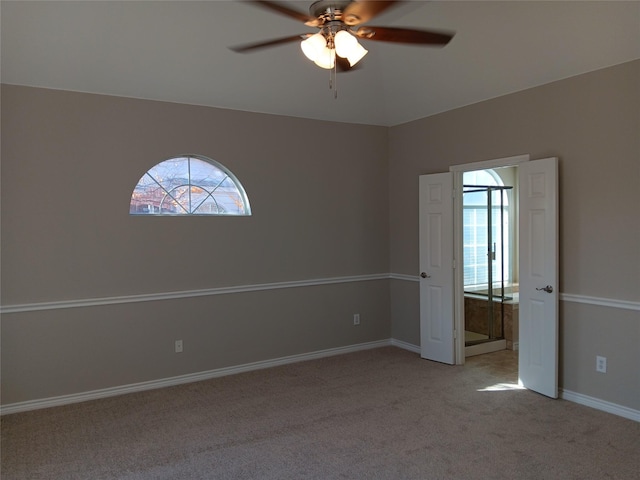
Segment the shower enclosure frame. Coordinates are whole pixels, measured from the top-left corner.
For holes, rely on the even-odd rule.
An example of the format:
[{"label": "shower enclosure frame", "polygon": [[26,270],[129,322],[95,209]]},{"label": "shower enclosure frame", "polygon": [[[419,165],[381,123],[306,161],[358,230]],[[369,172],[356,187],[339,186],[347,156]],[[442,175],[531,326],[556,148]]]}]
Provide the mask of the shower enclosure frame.
[{"label": "shower enclosure frame", "polygon": [[[481,185],[463,185],[462,192],[463,199],[462,206],[464,211],[464,195],[468,193],[486,193],[487,229],[487,293],[475,291],[468,292],[463,288],[463,293],[471,293],[477,296],[487,298],[487,339],[464,342],[465,347],[504,339],[505,335],[504,316],[504,302],[512,298],[505,295],[505,236],[510,234],[504,227],[505,213],[505,192],[512,190],[513,186]],[[493,236],[494,211],[493,196],[494,192],[500,192],[499,198],[500,246],[500,295],[494,295],[493,263],[496,259],[496,243]],[[494,307],[497,300],[500,305],[500,336],[495,336],[495,312]],[[465,264],[465,258],[463,254],[463,271]]]}]

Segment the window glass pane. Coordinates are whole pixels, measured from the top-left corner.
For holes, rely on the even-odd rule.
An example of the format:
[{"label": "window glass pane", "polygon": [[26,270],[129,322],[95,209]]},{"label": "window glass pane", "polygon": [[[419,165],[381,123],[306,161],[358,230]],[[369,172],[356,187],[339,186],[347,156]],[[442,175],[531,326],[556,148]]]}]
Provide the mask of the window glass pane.
[{"label": "window glass pane", "polygon": [[215,200],[213,196],[208,195],[203,201],[196,205],[194,213],[197,214],[220,214],[224,213],[222,209]]},{"label": "window glass pane", "polygon": [[172,213],[177,214],[186,214],[190,213],[190,202],[189,189],[188,185],[181,185],[174,188],[167,192],[163,200],[163,208],[167,205],[171,205]]},{"label": "window glass pane", "polygon": [[187,214],[204,215],[251,215],[248,199],[238,180],[226,169],[212,160],[190,156],[183,156],[170,159],[155,165],[140,179],[133,192],[130,204],[130,214],[155,215],[183,215]]},{"label": "window glass pane", "polygon": [[130,213],[145,214],[150,214],[159,213],[160,203],[165,193],[164,189],[146,173],[136,186],[132,195],[130,209]]},{"label": "window glass pane", "polygon": [[149,170],[148,175],[156,181],[161,186],[167,190],[170,190],[177,185],[189,184],[189,158],[181,157],[165,161],[155,166]]},{"label": "window glass pane", "polygon": [[191,158],[191,183],[199,186],[213,188],[228,176],[226,173],[219,169],[212,168],[211,164],[196,158]]}]

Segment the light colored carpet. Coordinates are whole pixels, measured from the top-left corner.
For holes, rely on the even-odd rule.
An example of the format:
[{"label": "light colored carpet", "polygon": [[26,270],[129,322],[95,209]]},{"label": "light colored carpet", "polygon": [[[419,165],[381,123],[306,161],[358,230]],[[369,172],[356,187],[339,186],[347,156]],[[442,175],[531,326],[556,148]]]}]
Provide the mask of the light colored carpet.
[{"label": "light colored carpet", "polygon": [[565,401],[551,400],[532,392],[508,387],[516,381],[514,352],[507,351],[470,358],[466,366],[448,366],[420,359],[417,354],[389,347],[278,367],[186,385],[2,417],[2,479],[279,479],[602,479],[606,478],[637,479],[640,471],[640,423]]}]

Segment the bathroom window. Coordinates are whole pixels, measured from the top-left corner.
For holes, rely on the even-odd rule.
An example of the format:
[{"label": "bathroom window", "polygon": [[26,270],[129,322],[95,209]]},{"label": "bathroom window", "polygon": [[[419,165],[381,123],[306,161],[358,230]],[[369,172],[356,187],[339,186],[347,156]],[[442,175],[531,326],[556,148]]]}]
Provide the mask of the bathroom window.
[{"label": "bathroom window", "polygon": [[240,182],[231,172],[218,162],[203,156],[183,155],[166,160],[154,166],[142,176],[135,187],[131,197],[130,215],[211,215],[242,216],[251,215],[249,200]]}]

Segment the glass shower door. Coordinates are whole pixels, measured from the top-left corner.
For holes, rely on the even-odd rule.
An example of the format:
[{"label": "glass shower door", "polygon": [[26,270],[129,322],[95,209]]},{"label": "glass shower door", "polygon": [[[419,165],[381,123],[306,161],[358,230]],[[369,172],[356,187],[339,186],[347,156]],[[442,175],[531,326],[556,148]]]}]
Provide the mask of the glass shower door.
[{"label": "glass shower door", "polygon": [[465,345],[471,345],[504,338],[504,322],[505,276],[508,264],[505,254],[505,240],[508,233],[508,217],[505,211],[505,191],[512,187],[465,185],[463,197],[464,202],[463,211],[465,294]]}]

